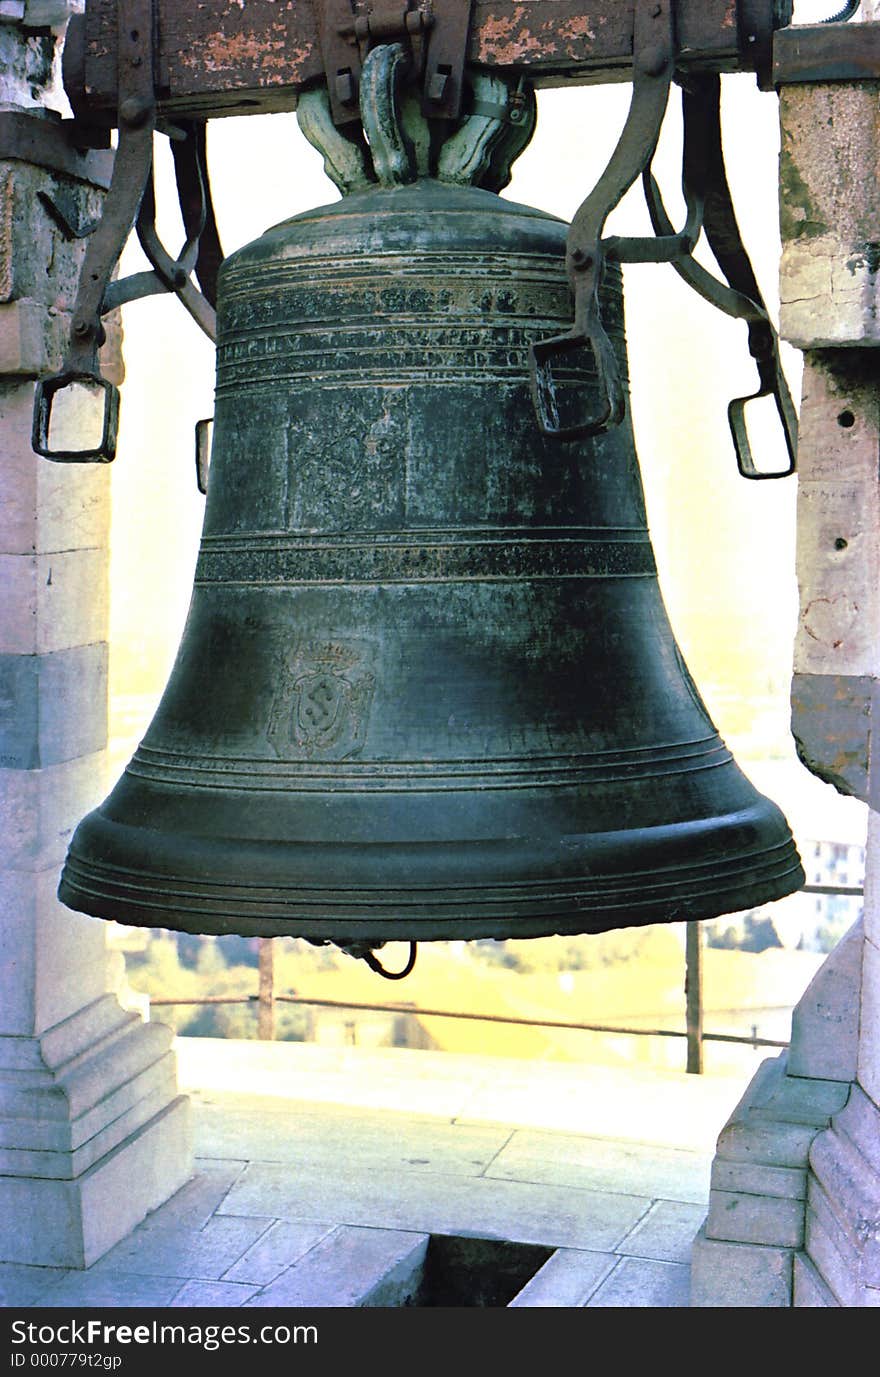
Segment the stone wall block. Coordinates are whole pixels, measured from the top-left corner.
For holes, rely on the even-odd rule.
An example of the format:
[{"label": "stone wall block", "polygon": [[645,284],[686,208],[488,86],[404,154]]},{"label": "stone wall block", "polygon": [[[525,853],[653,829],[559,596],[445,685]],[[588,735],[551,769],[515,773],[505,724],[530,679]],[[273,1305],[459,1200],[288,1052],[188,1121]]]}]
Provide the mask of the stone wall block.
[{"label": "stone wall block", "polygon": [[793,1282],[793,1308],[839,1308],[839,1303],[833,1293],[823,1280],[805,1252],[799,1252],[794,1259]]},{"label": "stone wall block", "polygon": [[765,1119],[775,1122],[823,1127],[829,1123],[832,1115],[844,1107],[849,1094],[849,1085],[840,1081],[816,1078],[804,1079],[789,1075],[787,1053],[782,1053],[775,1061],[775,1073],[773,1077],[752,1084],[752,1094],[748,1102],[747,1117],[755,1122]]},{"label": "stone wall block", "polygon": [[765,1165],[758,1162],[742,1162],[716,1157],[712,1164],[711,1177],[711,1190],[795,1200],[803,1200],[806,1195],[807,1172],[805,1168],[783,1167]]},{"label": "stone wall block", "polygon": [[880,1108],[864,1091],[858,1083],[854,1083],[846,1106],[833,1120],[834,1131],[848,1139],[869,1165],[874,1175],[880,1180]]},{"label": "stone wall block", "polygon": [[46,325],[46,311],[39,304],[31,301],[15,301],[0,305],[0,375],[19,375],[35,377],[49,371],[49,350]]},{"label": "stone wall block", "polygon": [[0,768],[37,769],[103,750],[107,743],[108,643],[101,642],[88,646],[79,646],[45,655],[0,655]]},{"label": "stone wall block", "polygon": [[865,892],[863,917],[865,937],[880,948],[880,808],[869,811],[868,819],[864,888]]},{"label": "stone wall block", "polygon": [[[169,1103],[176,1095],[176,1057],[171,1051],[112,1094],[108,1100],[90,1108],[76,1120],[37,1118],[19,1113],[0,1120],[0,1148],[8,1151],[44,1153],[56,1158],[63,1154],[69,1156],[71,1169],[50,1170],[46,1173],[59,1179],[79,1174],[107,1149],[108,1127],[119,1126],[119,1137],[127,1136],[133,1127],[152,1118],[162,1103]],[[105,1146],[95,1151],[99,1139]],[[4,1093],[0,1078],[0,1093]]]},{"label": "stone wall block", "polygon": [[728,1123],[719,1136],[717,1154],[731,1160],[790,1169],[802,1169],[806,1167],[810,1145],[816,1131],[815,1126],[802,1124],[780,1124],[773,1121],[751,1123]]},{"label": "stone wall block", "polygon": [[[129,1014],[127,1023],[68,1064],[51,1073],[46,1067],[31,1073],[6,1073],[2,1088],[3,1112],[12,1117],[73,1123],[98,1109],[98,1120],[92,1126],[92,1133],[118,1117],[116,1110],[123,1111],[142,1098],[145,1092],[138,1088],[141,1075],[168,1056],[172,1033],[162,1024],[145,1024],[135,1015]],[[121,1104],[108,1109],[119,1092],[124,1092]],[[91,1135],[79,1134],[78,1142]]]},{"label": "stone wall block", "polygon": [[85,1267],[90,1265],[186,1183],[192,1175],[192,1145],[191,1106],[187,1097],[178,1097],[136,1134],[79,1178],[83,1211],[83,1254]]},{"label": "stone wall block", "polygon": [[876,480],[880,451],[880,400],[867,357],[845,367],[823,354],[805,358],[799,440],[798,531],[797,570],[801,606],[795,645],[795,671],[807,674],[870,675],[880,670],[880,601],[874,573],[880,565],[880,489]]},{"label": "stone wall block", "polygon": [[812,1181],[805,1228],[806,1251],[826,1283],[842,1305],[846,1307],[859,1307],[861,1303],[862,1283],[860,1257],[830,1206],[827,1197]]},{"label": "stone wall block", "polygon": [[863,1283],[880,1287],[880,1180],[866,1160],[848,1138],[833,1132],[819,1135],[813,1145],[810,1159],[812,1171],[808,1189],[809,1204],[831,1234],[833,1217],[835,1238],[839,1230],[845,1237],[847,1246],[858,1259],[858,1273]]},{"label": "stone wall block", "polygon": [[30,442],[34,391],[33,384],[0,378],[0,433],[4,453],[0,467],[0,554],[35,554],[105,546],[109,543],[110,500],[110,465],[56,463],[35,455]]},{"label": "stone wall block", "polygon": [[[105,925],[102,921],[69,911],[56,899],[59,866],[44,870],[22,870],[0,869],[0,1037],[7,1035],[15,1039],[28,1038],[61,1023],[82,1008],[101,998],[106,989]],[[0,1050],[0,1068],[9,1064],[6,1052]]]},{"label": "stone wall block", "polygon": [[103,194],[99,189],[72,177],[18,161],[0,162],[0,227],[0,289],[4,300],[31,300],[60,312],[73,311],[79,273],[86,246],[85,239],[68,239],[47,209],[40,195],[50,197],[73,223],[84,224],[99,218]]},{"label": "stone wall block", "polygon": [[19,654],[42,654],[97,642],[106,638],[109,600],[108,577],[109,554],[106,548],[68,550],[50,554],[0,555],[0,583],[9,594],[0,619],[0,653]]},{"label": "stone wall block", "polygon": [[192,1170],[189,1101],[179,1097],[75,1180],[0,1176],[0,1255],[5,1261],[43,1266],[82,1268],[91,1265],[188,1180]]},{"label": "stone wall block", "polygon": [[38,1035],[0,1039],[0,1071],[55,1071],[63,1064],[80,1055],[96,1042],[128,1022],[128,1011],[124,1011],[114,996],[108,994],[101,996],[77,1009],[74,1014],[59,1021]]},{"label": "stone wall block", "polygon": [[704,1227],[694,1241],[692,1257],[691,1308],[787,1308],[792,1304],[792,1253],[786,1249],[708,1239]]},{"label": "stone wall block", "polygon": [[36,988],[33,1015],[35,1032],[54,1026],[84,1005],[100,997],[107,990],[105,925],[102,921],[71,911],[54,897],[58,879],[58,871],[49,873],[46,895],[38,914],[36,941],[37,959]]},{"label": "stone wall block", "polygon": [[880,156],[880,83],[866,81],[791,85],[781,88],[780,220],[783,248],[780,275],[782,336],[801,349],[880,343],[880,319],[876,254],[880,236],[880,214],[870,170],[877,167]]},{"label": "stone wall block", "polygon": [[[33,1012],[36,989],[36,959],[35,946],[38,906],[46,897],[46,876],[3,869],[0,873],[0,1002],[0,1035],[9,1035],[17,1039],[31,1035],[34,1030]],[[53,870],[48,877],[53,898],[57,885],[57,878]]]},{"label": "stone wall block", "polygon": [[797,1016],[792,1021],[792,1037],[788,1055],[788,1074],[794,1076],[819,1077],[848,1082],[855,1078],[858,1053],[858,1021],[852,1018],[853,1009],[859,1004],[864,936],[864,924],[860,919],[842,939],[816,974],[799,1002]]},{"label": "stone wall block", "polygon": [[707,1237],[717,1240],[798,1248],[803,1244],[804,1208],[802,1200],[776,1198],[712,1189],[706,1226]]},{"label": "stone wall block", "polygon": [[[867,240],[861,240],[846,252],[836,234],[823,234],[786,245],[783,254],[783,278],[786,297],[780,308],[781,332],[787,341],[800,349],[880,345],[880,280],[877,275],[876,246]],[[833,298],[834,309],[829,311],[826,302]]]},{"label": "stone wall block", "polygon": [[[38,1149],[33,1146],[0,1146],[0,1175],[25,1176],[63,1180],[72,1180],[86,1172],[118,1144],[159,1113],[174,1098],[176,1089],[176,1065],[173,1056],[169,1056],[155,1069],[161,1074],[155,1075],[153,1067],[139,1079],[146,1080],[147,1075],[154,1084],[149,1092],[138,1097],[133,1105],[120,1113],[117,1118],[77,1145],[66,1145],[56,1150]],[[25,1125],[43,1127],[46,1121],[28,1120]]]},{"label": "stone wall block", "polygon": [[38,871],[54,868],[60,871],[74,827],[83,816],[101,801],[105,793],[106,757],[101,752],[38,770],[0,769],[0,825],[4,838],[4,867],[13,870]]},{"label": "stone wall block", "polygon": [[863,974],[861,994],[860,1027],[860,1038],[858,1064],[858,1081],[876,1104],[880,1104],[880,945],[869,939],[865,941],[863,955]]},{"label": "stone wall block", "polygon": [[125,1031],[111,1036],[77,1061],[71,1068],[62,1067],[57,1074],[59,1084],[63,1087],[70,1109],[71,1117],[76,1118],[109,1092],[129,1082],[168,1052],[173,1035],[171,1029],[160,1023],[144,1024],[137,1015],[131,1014]]},{"label": "stone wall block", "polygon": [[[109,472],[106,466],[52,463],[31,450],[34,378],[59,370],[66,347],[86,241],[64,231],[60,219],[78,227],[99,217],[104,192],[89,183],[10,159],[0,163],[0,579],[5,595],[0,608],[0,1101],[0,1260],[34,1266],[86,1267],[186,1182],[193,1168],[188,1103],[176,1097],[176,1071],[169,1030],[124,1010],[107,992],[108,968],[104,923],[65,909],[56,898],[58,878],[73,828],[105,794],[108,601]],[[0,101],[26,110],[35,130],[58,119],[44,108],[54,78],[57,37],[47,26],[65,18],[68,0],[28,0],[12,18],[39,24],[38,30],[0,22]],[[107,320],[108,340],[100,352],[103,375],[118,385],[122,378],[119,320]],[[84,163],[82,174],[104,179],[110,159],[94,153]],[[86,421],[67,406],[66,423],[75,449]]]}]

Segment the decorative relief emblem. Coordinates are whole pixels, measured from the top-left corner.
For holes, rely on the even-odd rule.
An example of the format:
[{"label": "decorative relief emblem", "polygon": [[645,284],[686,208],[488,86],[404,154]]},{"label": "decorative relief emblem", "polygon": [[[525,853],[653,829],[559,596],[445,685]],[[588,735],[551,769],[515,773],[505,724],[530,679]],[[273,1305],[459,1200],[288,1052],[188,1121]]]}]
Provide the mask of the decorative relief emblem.
[{"label": "decorative relief emblem", "polygon": [[376,678],[363,665],[363,648],[332,643],[302,643],[285,660],[279,688],[273,703],[267,734],[269,741],[280,758],[293,759],[304,757],[342,761],[357,755],[363,747]]}]

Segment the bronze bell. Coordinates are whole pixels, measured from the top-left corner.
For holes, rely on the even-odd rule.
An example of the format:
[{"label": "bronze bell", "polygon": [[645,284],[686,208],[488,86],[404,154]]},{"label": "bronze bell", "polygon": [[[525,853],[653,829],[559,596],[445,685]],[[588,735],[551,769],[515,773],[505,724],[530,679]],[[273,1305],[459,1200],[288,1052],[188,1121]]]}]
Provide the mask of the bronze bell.
[{"label": "bronze bell", "polygon": [[[148,733],[110,797],[77,827],[59,889],[67,906],[116,921],[203,933],[290,934],[364,951],[385,941],[579,934],[638,924],[713,917],[787,895],[805,878],[784,817],[741,773],[711,722],[673,638],[658,585],[629,418],[610,434],[561,442],[540,433],[529,393],[529,345],[564,330],[571,314],[563,222],[495,195],[528,131],[482,140],[489,117],[437,157],[389,104],[366,149],[334,134],[319,93],[300,115],[346,194],[341,201],[292,218],[227,259],[220,274],[215,428],[206,514],[189,619],[173,673]],[[626,364],[619,270],[608,268],[600,305],[624,378]],[[571,357],[559,382],[588,396],[598,383],[590,358]]]}]

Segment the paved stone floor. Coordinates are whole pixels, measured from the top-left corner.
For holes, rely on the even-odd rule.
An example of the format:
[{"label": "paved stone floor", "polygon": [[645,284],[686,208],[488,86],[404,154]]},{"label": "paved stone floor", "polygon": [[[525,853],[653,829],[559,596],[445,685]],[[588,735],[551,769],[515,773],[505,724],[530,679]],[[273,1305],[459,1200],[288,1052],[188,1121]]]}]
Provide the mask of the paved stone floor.
[{"label": "paved stone floor", "polygon": [[8,1307],[216,1307],[393,1305],[402,1303],[432,1234],[542,1244],[552,1256],[511,1304],[574,1307],[684,1307],[688,1305],[690,1244],[706,1213],[713,1142],[752,1074],[707,1078],[654,1070],[627,1070],[404,1050],[333,1049],[301,1044],[178,1040],[180,1085],[194,1097],[197,1172],[189,1184],[88,1270],[81,1272],[0,1264],[0,1301]]}]

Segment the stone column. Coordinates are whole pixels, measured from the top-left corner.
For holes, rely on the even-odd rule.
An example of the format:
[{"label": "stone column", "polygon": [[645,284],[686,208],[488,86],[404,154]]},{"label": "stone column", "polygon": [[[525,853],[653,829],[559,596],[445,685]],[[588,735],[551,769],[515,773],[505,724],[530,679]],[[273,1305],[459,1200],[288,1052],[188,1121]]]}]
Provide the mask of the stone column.
[{"label": "stone column", "polygon": [[[192,1170],[187,1100],[178,1097],[170,1032],[123,1010],[109,988],[103,924],[63,909],[54,895],[67,841],[76,821],[103,796],[107,722],[109,469],[103,465],[57,465],[32,454],[30,436],[35,377],[58,371],[84,245],[61,229],[61,219],[85,221],[98,213],[112,153],[72,154],[66,171],[26,162],[17,154],[14,121],[58,122],[51,109],[53,63],[66,0],[3,1],[0,11],[0,625],[0,1261],[68,1267],[88,1266],[185,1182]],[[107,371],[121,372],[118,348],[105,350]]]},{"label": "stone column", "polygon": [[[700,1306],[880,1307],[880,819],[880,695],[880,207],[876,194],[880,161],[880,79],[863,79],[864,64],[851,80],[801,80],[781,87],[781,335],[805,352],[799,443],[798,568],[800,603],[792,697],[792,729],[804,766],[840,791],[864,799],[870,806],[864,917],[829,957],[794,1012],[791,1051],[762,1067],[718,1141],[707,1221],[694,1247],[691,1303]],[[878,6],[864,2],[861,15],[877,31]]]}]

